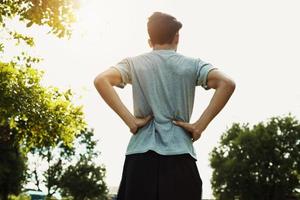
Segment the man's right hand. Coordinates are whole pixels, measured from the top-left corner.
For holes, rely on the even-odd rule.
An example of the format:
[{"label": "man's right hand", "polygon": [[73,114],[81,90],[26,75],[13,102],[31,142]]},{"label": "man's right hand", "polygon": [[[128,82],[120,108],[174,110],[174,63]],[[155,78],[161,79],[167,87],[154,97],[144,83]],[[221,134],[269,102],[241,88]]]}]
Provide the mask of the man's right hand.
[{"label": "man's right hand", "polygon": [[197,141],[201,136],[202,133],[204,129],[196,127],[196,125],[194,124],[192,124],[182,121],[173,120],[173,122],[174,124],[183,128],[190,134],[193,142]]},{"label": "man's right hand", "polygon": [[208,106],[197,121],[195,123],[191,124],[188,123],[183,121],[173,121],[175,124],[183,128],[189,132],[191,134],[193,141],[195,141],[199,139],[202,133],[206,128],[211,121],[221,110],[225,105],[234,91],[235,89],[235,85],[234,81],[230,79],[230,78],[220,71],[218,70],[211,70],[208,75],[208,80],[207,84],[208,88],[212,88],[215,89],[214,95],[213,96]]},{"label": "man's right hand", "polygon": [[138,131],[138,129],[146,125],[153,117],[154,116],[150,115],[149,116],[142,118],[135,117],[134,124],[130,127],[128,128],[130,128],[130,132],[134,134],[136,134]]}]

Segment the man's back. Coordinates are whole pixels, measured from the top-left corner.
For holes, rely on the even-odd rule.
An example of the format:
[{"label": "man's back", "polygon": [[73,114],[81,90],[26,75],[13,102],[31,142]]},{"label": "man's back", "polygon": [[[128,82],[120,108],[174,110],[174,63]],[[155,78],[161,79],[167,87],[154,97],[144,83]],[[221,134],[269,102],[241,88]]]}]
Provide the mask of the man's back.
[{"label": "man's back", "polygon": [[[97,90],[106,103],[116,112],[128,127],[132,135],[127,148],[117,200],[152,200],[156,199],[173,200],[180,200],[184,199],[195,200],[202,199],[202,181],[196,165],[196,154],[192,143],[199,139],[210,122],[221,110],[229,99],[235,88],[235,83],[227,76],[218,70],[212,70],[213,66],[199,59],[186,57],[176,53],[179,40],[179,31],[183,25],[174,16],[156,11],[148,18],[147,27],[149,38],[148,43],[153,50],[148,53],[124,59],[115,66],[101,73],[95,78],[94,83]],[[213,88],[215,91],[207,107],[194,123],[189,123],[192,112],[196,85],[200,85],[206,89]],[[132,83],[134,114],[123,104],[113,86],[123,87],[128,83]]]},{"label": "man's back", "polygon": [[127,154],[146,152],[148,150],[153,150],[164,155],[172,155],[176,154],[189,153],[196,159],[196,155],[192,143],[190,135],[182,128],[173,124],[172,121],[173,119],[189,122],[192,112],[194,100],[195,86],[200,85],[206,88],[206,80],[208,72],[213,68],[210,64],[206,63],[199,59],[187,57],[177,53],[173,50],[152,50],[154,51],[137,56],[124,59],[115,66],[121,73],[123,83],[118,86],[122,88],[128,83],[132,84],[134,110],[134,115],[138,117],[144,117],[149,115],[153,115],[153,119],[145,126],[140,129],[136,134],[132,136],[127,149]]}]

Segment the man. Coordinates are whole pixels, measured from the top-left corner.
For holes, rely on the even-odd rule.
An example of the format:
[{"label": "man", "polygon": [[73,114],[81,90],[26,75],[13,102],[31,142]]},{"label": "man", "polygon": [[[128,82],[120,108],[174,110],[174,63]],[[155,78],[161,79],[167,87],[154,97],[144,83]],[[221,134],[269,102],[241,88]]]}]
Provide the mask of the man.
[{"label": "man", "polygon": [[[153,51],[133,57],[129,57],[124,59],[116,65],[99,74],[94,81],[94,85],[104,100],[120,117],[128,127],[132,135],[127,147],[121,182],[118,193],[117,200],[200,200],[202,195],[202,182],[196,164],[197,157],[192,143],[197,141],[210,122],[220,111],[229,99],[235,88],[235,83],[227,76],[219,70],[198,58],[187,57],[176,52],[179,39],[179,34],[182,24],[172,16],[161,12],[155,12],[150,16],[147,24],[149,36],[149,44]],[[207,90],[211,88],[216,89],[209,104],[197,121],[193,123],[189,122],[193,109],[195,86],[201,86]],[[134,115],[125,107],[115,90],[113,86],[124,88],[126,84],[132,84]]]}]

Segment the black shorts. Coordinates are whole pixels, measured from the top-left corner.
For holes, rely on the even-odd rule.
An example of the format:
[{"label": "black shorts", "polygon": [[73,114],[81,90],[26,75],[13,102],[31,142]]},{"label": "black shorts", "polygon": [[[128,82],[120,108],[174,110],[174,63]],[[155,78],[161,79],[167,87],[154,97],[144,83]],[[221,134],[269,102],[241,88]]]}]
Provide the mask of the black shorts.
[{"label": "black shorts", "polygon": [[145,153],[142,153],[127,155],[124,163],[122,177],[117,196],[117,200],[201,200],[202,192],[202,181],[199,174],[195,159],[190,154],[170,155],[161,155],[151,150]]}]

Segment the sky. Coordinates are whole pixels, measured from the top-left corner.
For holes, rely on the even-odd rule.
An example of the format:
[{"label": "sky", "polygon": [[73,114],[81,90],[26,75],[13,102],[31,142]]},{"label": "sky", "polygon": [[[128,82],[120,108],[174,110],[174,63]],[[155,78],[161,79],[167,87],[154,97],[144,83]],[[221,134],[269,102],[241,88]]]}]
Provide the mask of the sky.
[{"label": "sky", "polygon": [[[126,148],[130,138],[131,134],[126,126],[121,120],[105,103],[100,97],[93,85],[93,81],[96,75],[128,56],[134,56],[150,51],[147,41],[148,37],[146,27],[147,19],[154,11],[168,12],[184,24],[180,32],[178,52],[185,55],[199,58],[212,64],[231,77],[236,83],[236,90],[227,105],[208,127],[202,135],[201,139],[194,143],[198,159],[197,164],[203,183],[203,198],[213,198],[210,183],[212,170],[209,166],[209,153],[217,146],[221,136],[234,122],[254,124],[267,120],[274,116],[285,116],[290,113],[300,119],[300,59],[300,28],[299,24],[300,14],[299,9],[300,3],[296,0],[253,0],[249,1],[231,0],[224,1],[210,0],[205,1],[195,0],[182,1],[178,0],[133,0],[123,1],[85,0],[78,12],[78,22],[74,26],[73,36],[69,39],[59,39],[54,36],[46,34],[47,28],[33,26],[30,30],[16,22],[15,27],[21,31],[35,36],[36,46],[30,50],[32,54],[42,57],[44,61],[37,67],[45,71],[44,84],[57,86],[63,89],[71,88],[76,94],[77,99],[75,103],[83,106],[88,126],[95,129],[95,138],[99,140],[97,148],[101,151],[101,155],[97,162],[105,165],[107,170],[106,181],[109,186],[116,186],[120,183]],[[191,122],[199,118],[213,94],[213,90],[206,91],[199,86],[196,90],[194,107]],[[125,105],[132,111],[133,106],[132,101],[131,86],[127,85],[124,89],[116,88],[117,92]]]}]

